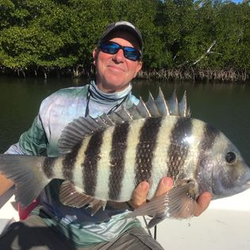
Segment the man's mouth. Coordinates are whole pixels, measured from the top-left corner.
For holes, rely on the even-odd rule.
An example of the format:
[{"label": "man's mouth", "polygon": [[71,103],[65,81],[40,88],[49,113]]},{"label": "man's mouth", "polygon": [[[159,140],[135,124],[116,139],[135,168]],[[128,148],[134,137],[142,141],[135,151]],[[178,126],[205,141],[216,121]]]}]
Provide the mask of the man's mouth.
[{"label": "man's mouth", "polygon": [[125,70],[121,67],[114,65],[108,65],[107,67],[115,71],[125,72]]}]

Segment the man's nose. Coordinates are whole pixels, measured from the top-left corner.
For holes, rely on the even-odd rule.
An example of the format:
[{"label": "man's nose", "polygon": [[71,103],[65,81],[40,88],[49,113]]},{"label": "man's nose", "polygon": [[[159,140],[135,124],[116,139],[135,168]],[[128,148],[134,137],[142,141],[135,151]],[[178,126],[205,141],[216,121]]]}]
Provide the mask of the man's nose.
[{"label": "man's nose", "polygon": [[117,61],[118,62],[123,62],[125,60],[124,53],[122,49],[119,49],[117,53],[115,55],[114,53],[113,59]]}]

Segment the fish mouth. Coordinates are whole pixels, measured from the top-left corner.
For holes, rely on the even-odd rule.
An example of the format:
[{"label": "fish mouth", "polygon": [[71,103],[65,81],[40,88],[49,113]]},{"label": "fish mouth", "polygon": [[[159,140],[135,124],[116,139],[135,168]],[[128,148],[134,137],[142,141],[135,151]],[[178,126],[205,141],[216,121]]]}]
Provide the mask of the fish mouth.
[{"label": "fish mouth", "polygon": [[247,171],[239,180],[239,185],[243,187],[245,189],[246,189],[250,188],[250,171]]},{"label": "fish mouth", "polygon": [[250,188],[250,181],[249,181],[243,185],[245,186],[243,187],[246,187],[246,189]]}]

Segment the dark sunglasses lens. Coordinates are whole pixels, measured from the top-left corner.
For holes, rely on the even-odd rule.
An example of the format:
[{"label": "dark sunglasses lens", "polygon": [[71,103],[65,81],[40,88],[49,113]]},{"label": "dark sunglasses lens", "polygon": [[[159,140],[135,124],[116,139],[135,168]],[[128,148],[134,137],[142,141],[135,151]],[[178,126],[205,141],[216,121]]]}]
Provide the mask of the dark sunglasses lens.
[{"label": "dark sunglasses lens", "polygon": [[118,44],[110,42],[101,42],[99,46],[102,52],[110,54],[115,54],[117,53],[119,49],[123,49],[125,58],[126,58],[133,61],[139,60],[141,56],[140,52],[136,49],[132,47],[123,47]]},{"label": "dark sunglasses lens", "polygon": [[104,52],[106,53],[113,54],[117,53],[119,49],[119,45],[112,43],[101,43],[100,45],[100,49]]},{"label": "dark sunglasses lens", "polygon": [[122,50],[124,50],[124,56],[128,59],[135,61],[140,59],[140,53],[137,49],[130,47],[132,48],[128,47],[126,47]]}]

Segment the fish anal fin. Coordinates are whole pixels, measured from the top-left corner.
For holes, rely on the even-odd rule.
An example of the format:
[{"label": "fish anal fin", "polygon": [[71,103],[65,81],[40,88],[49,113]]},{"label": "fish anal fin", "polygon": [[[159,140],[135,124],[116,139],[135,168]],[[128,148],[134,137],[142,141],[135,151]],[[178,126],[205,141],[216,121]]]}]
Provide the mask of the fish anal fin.
[{"label": "fish anal fin", "polygon": [[79,189],[76,188],[73,184],[68,181],[65,181],[61,184],[59,198],[62,203],[67,206],[78,208],[80,208],[87,205],[92,209],[92,211],[91,215],[93,215],[97,212],[98,212],[100,208],[105,209],[107,201],[97,199],[84,193]]}]

